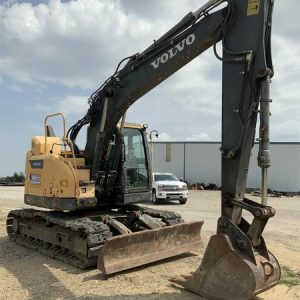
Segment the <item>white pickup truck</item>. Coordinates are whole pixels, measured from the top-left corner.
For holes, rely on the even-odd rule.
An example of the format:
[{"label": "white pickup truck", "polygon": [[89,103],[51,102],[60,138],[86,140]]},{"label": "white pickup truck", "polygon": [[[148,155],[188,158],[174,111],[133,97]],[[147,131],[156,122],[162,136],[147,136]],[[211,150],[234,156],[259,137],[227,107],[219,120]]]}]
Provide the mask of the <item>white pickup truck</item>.
[{"label": "white pickup truck", "polygon": [[159,173],[153,172],[152,193],[152,201],[155,205],[162,201],[171,200],[179,200],[179,204],[185,204],[188,198],[188,189],[186,183],[179,180],[174,174],[170,173]]}]

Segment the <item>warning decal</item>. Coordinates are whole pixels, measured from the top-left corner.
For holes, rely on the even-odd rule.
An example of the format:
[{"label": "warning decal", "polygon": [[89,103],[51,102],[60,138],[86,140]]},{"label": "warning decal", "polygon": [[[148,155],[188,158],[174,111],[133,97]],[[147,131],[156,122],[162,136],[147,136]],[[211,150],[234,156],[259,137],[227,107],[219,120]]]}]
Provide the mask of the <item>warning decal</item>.
[{"label": "warning decal", "polygon": [[259,13],[260,0],[248,0],[247,16],[255,15]]}]

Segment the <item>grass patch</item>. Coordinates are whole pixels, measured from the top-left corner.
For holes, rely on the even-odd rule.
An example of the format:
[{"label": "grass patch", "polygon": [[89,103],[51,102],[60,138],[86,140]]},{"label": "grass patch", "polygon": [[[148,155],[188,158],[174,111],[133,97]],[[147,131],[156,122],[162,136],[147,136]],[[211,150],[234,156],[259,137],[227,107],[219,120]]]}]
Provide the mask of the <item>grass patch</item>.
[{"label": "grass patch", "polygon": [[281,278],[279,283],[282,284],[286,285],[289,287],[293,287],[299,285],[300,285],[300,273],[292,270],[285,266],[282,266],[281,271]]}]

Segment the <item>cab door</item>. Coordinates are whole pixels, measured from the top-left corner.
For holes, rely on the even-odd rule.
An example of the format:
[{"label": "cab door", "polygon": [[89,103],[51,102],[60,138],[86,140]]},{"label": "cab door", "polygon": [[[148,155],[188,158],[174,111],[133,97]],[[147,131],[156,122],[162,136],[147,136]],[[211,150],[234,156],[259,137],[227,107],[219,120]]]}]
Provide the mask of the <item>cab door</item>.
[{"label": "cab door", "polygon": [[125,152],[124,171],[126,179],[127,191],[130,192],[140,192],[149,190],[149,176],[148,157],[148,153],[143,132],[138,128],[124,128],[124,140]]}]

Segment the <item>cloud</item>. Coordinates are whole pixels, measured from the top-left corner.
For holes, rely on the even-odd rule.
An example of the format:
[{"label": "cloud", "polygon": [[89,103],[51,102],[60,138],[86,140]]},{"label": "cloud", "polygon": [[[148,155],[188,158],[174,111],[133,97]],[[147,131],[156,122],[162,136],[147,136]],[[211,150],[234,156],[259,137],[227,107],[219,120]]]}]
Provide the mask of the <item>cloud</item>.
[{"label": "cloud", "polygon": [[299,141],[300,139],[300,120],[281,120],[283,121],[278,120],[277,122],[273,124],[271,131],[273,139],[270,141],[279,141],[284,142],[295,141]]},{"label": "cloud", "polygon": [[204,132],[198,132],[200,133],[195,133],[185,139],[188,141],[209,141],[211,140],[208,134]]},{"label": "cloud", "polygon": [[[42,90],[46,97],[38,96],[34,107],[44,113],[60,110],[68,114],[71,119],[78,119],[79,115],[84,114],[87,108],[87,98],[77,95],[87,95],[98,87],[114,70],[118,62],[124,57],[137,52],[141,52],[180,20],[190,11],[198,9],[205,1],[189,0],[176,1],[176,6],[173,0],[155,0],[151,1],[129,0],[89,0],[67,1],[51,0],[35,5],[28,0],[24,1],[7,1],[0,6],[0,84],[5,85],[15,94],[32,89],[33,93]],[[200,139],[220,140],[221,100],[221,63],[215,58],[210,49],[138,101],[129,111],[128,120],[147,124],[151,127],[167,134],[166,138],[184,140],[193,138]],[[298,102],[298,84],[300,76],[300,63],[298,59],[300,48],[297,38],[299,31],[297,12],[300,2],[296,0],[275,3],[273,27],[273,61],[276,69],[271,92],[273,100],[271,107],[272,114],[271,123],[275,127],[271,129],[272,141],[286,139],[287,136],[277,124],[286,124],[284,129],[296,132],[289,137],[300,140],[297,130],[291,126],[299,123]],[[48,86],[57,91],[55,95],[49,95]],[[292,21],[286,23],[287,18]]]},{"label": "cloud", "polygon": [[37,110],[44,113],[52,113],[52,107],[49,105],[41,103],[38,103],[34,105],[33,108],[35,110]]},{"label": "cloud", "polygon": [[69,115],[76,115],[83,116],[86,112],[88,110],[89,106],[87,102],[87,97],[83,96],[69,95],[65,95],[67,96],[51,98],[48,104],[44,103],[38,102],[34,104],[31,110],[37,110],[43,113],[52,114],[52,113],[61,112],[68,116]]},{"label": "cloud", "polygon": [[[122,57],[134,53],[138,49],[143,49],[140,41],[152,27],[151,23],[136,17],[128,17],[110,1],[85,0],[63,3],[58,0],[50,0],[48,4],[33,5],[29,3],[17,3],[10,6],[0,6],[1,52],[0,68],[2,76],[15,80],[31,84],[36,81],[56,83],[84,88],[93,88],[112,73],[112,66],[117,64]],[[127,41],[123,44],[120,40]]]},{"label": "cloud", "polygon": [[[121,59],[134,53],[141,52],[184,17],[188,12],[197,10],[207,0],[163,0],[142,1],[138,0],[8,0],[0,2],[0,85],[1,91],[0,108],[0,136],[3,154],[0,158],[0,175],[7,175],[14,171],[23,169],[23,157],[30,146],[30,137],[43,132],[43,123],[45,115],[61,111],[67,115],[68,124],[73,124],[84,115],[88,107],[86,98],[107,78],[112,74]],[[155,129],[160,132],[160,140],[169,141],[200,140],[221,141],[221,62],[216,60],[210,49],[147,94],[128,110],[127,121],[149,124],[149,130]],[[271,141],[300,141],[300,121],[298,89],[300,78],[299,12],[300,0],[275,1],[272,34],[272,48],[275,73],[271,87]],[[86,132],[84,128],[78,137],[78,142],[84,147],[86,139]],[[56,132],[61,126],[60,120],[53,120]]]},{"label": "cloud", "polygon": [[69,95],[67,96],[66,96],[62,99],[58,100],[57,107],[59,111],[63,111],[66,114],[79,114],[83,116],[86,112],[88,110],[89,106],[87,102],[87,97]]},{"label": "cloud", "polygon": [[163,132],[161,133],[159,133],[159,137],[156,139],[154,140],[161,141],[172,141],[175,139],[173,138],[172,138],[170,134]]}]

